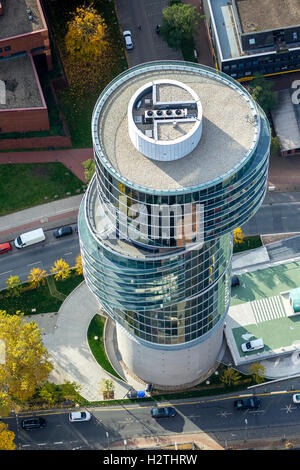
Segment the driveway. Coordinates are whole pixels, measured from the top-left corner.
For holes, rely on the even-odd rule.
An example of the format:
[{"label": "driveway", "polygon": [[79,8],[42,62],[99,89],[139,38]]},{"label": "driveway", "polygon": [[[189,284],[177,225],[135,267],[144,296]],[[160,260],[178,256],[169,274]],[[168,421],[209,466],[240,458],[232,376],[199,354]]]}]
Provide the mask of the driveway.
[{"label": "driveway", "polygon": [[[159,60],[184,60],[180,51],[176,51],[168,47],[167,43],[155,32],[156,25],[161,23],[162,19],[162,10],[168,6],[168,0],[137,0],[116,0],[116,9],[120,27],[122,31],[129,29],[132,33],[134,45],[134,49],[127,52],[128,67],[131,67],[145,62]],[[137,28],[141,25],[141,31]]]}]

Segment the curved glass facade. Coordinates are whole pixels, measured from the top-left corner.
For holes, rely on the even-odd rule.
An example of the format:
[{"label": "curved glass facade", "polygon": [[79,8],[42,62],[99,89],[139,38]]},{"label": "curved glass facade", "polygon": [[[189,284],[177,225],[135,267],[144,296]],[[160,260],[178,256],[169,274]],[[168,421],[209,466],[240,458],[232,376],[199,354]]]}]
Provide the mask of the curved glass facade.
[{"label": "curved glass facade", "polygon": [[[167,61],[140,65],[125,72],[118,77],[103,91],[96,104],[93,116],[92,127],[96,173],[90,184],[81,206],[79,214],[79,236],[86,282],[110,316],[136,338],[157,345],[181,345],[204,340],[215,326],[222,327],[230,303],[230,285],[233,229],[242,225],[257,211],[265,195],[267,180],[270,134],[269,124],[263,112],[240,85],[225,75],[200,65],[173,61]],[[245,155],[238,164],[224,174],[196,185],[172,190],[145,187],[124,178],[108,160],[104,151],[106,144],[102,142],[101,129],[101,116],[107,112],[105,107],[108,99],[136,75],[147,73],[147,81],[152,71],[167,72],[172,69],[184,70],[190,74],[205,74],[218,83],[232,87],[249,102],[255,117],[255,138],[250,149],[245,149]],[[201,244],[193,231],[195,223],[194,217],[201,206],[202,237]],[[175,237],[179,226],[190,230],[191,237]],[[186,205],[190,208],[190,217],[183,217]],[[137,219],[138,210],[142,207],[143,217]],[[162,208],[171,208],[165,213]],[[121,230],[122,225],[126,227],[126,231]],[[179,208],[179,217],[175,213]]]}]

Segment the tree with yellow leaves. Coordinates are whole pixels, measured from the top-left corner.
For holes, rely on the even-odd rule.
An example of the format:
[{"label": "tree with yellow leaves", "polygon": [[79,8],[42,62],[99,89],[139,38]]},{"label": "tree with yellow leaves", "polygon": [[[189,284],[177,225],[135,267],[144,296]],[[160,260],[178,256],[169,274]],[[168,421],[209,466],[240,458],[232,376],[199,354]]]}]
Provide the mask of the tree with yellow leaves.
[{"label": "tree with yellow leaves", "polygon": [[23,320],[23,313],[18,311],[15,315],[9,315],[4,311],[0,311],[0,340],[4,342],[5,346],[5,361],[0,363],[0,402],[4,406],[15,399],[24,402],[31,398],[35,392],[47,379],[53,367],[49,359],[49,355],[43,344],[40,331],[37,324],[33,321],[27,322]]},{"label": "tree with yellow leaves", "polygon": [[76,62],[80,61],[85,63],[91,62],[96,58],[101,56],[107,48],[109,42],[106,40],[107,28],[104,21],[92,4],[91,5],[78,7],[71,21],[68,22],[68,30],[65,39],[65,43],[66,49],[69,54]]},{"label": "tree with yellow leaves", "polygon": [[69,265],[64,259],[60,259],[55,261],[54,266],[51,268],[50,272],[54,275],[54,279],[57,280],[64,280],[70,277],[71,273],[71,270]]},{"label": "tree with yellow leaves", "polygon": [[243,243],[245,236],[241,228],[239,227],[234,230],[234,244],[239,244]]},{"label": "tree with yellow leaves", "polygon": [[76,258],[76,263],[75,268],[76,272],[78,275],[82,275],[83,273],[83,268],[81,255],[79,254]]},{"label": "tree with yellow leaves", "polygon": [[16,448],[16,444],[12,441],[14,441],[15,436],[14,432],[8,430],[8,425],[0,421],[0,450],[15,450]]},{"label": "tree with yellow leaves", "polygon": [[12,296],[20,296],[21,290],[22,289],[20,277],[16,275],[16,276],[11,275],[5,282],[6,286],[7,284],[7,289],[8,289]]},{"label": "tree with yellow leaves", "polygon": [[32,268],[29,275],[28,276],[28,280],[32,288],[40,287],[39,286],[40,284],[44,285],[45,283],[45,281],[46,271],[41,269],[37,267],[38,268]]}]

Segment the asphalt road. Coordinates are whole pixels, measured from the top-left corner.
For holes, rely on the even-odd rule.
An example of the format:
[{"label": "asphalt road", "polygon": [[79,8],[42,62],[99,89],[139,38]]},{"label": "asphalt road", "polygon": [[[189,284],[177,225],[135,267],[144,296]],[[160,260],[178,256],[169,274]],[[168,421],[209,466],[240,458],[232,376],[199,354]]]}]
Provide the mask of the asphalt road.
[{"label": "asphalt road", "polygon": [[[74,266],[76,262],[76,258],[80,252],[78,235],[73,229],[73,234],[57,239],[53,235],[53,230],[45,231],[46,240],[38,244],[19,249],[14,246],[13,240],[11,239],[12,251],[1,255],[0,262],[0,290],[6,288],[5,281],[12,275],[18,275],[23,283],[26,281],[31,269],[37,267],[44,269],[49,273],[51,268],[56,260],[63,258],[70,266]],[[75,229],[75,223],[71,226]]]},{"label": "asphalt road", "polygon": [[196,399],[178,400],[171,402],[178,414],[173,418],[155,420],[149,415],[153,404],[147,403],[96,408],[88,408],[92,415],[91,422],[73,423],[68,422],[68,412],[59,410],[50,412],[36,413],[46,418],[47,424],[46,429],[25,431],[21,428],[21,421],[24,416],[12,417],[3,419],[16,436],[15,441],[19,450],[30,450],[89,449],[93,450],[110,448],[114,443],[126,441],[136,437],[156,436],[204,432],[210,435],[223,446],[229,446],[238,441],[248,441],[273,437],[276,439],[294,437],[300,434],[300,405],[293,404],[292,397],[293,391],[266,393],[261,390],[256,394],[261,400],[261,408],[254,411],[249,410],[237,411],[233,409],[233,401],[237,396],[229,396]]}]

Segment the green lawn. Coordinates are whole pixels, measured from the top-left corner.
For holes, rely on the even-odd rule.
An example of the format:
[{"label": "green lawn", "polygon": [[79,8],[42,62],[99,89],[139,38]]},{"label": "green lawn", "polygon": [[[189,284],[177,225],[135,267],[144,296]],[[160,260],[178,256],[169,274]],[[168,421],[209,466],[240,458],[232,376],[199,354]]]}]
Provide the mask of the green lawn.
[{"label": "green lawn", "polygon": [[[62,304],[62,300],[52,296],[50,292],[47,284],[31,290],[23,291],[19,297],[13,297],[9,295],[7,290],[0,291],[0,310],[4,310],[13,315],[18,309],[26,315],[57,312]],[[55,281],[56,289],[67,296],[83,281],[83,276],[74,274],[71,277],[63,281]],[[32,309],[36,309],[36,311],[32,313]]]},{"label": "green lawn", "polygon": [[248,236],[244,238],[243,242],[239,244],[235,244],[233,249],[233,253],[238,253],[243,251],[252,249],[257,248],[262,246],[262,242],[260,236],[258,235],[254,236]]},{"label": "green lawn", "polygon": [[67,168],[62,164],[58,162],[49,163],[21,164],[4,164],[0,165],[0,216],[40,204],[62,198],[67,197],[66,193],[71,193],[73,196],[83,191],[83,187],[84,183],[79,179]]},{"label": "green lawn", "polygon": [[[89,326],[87,334],[89,346],[96,360],[101,366],[104,369],[108,372],[113,375],[118,379],[123,380],[115,371],[112,367],[106,355],[104,346],[103,335],[104,327],[106,320],[105,318],[97,314],[93,318]],[[99,339],[93,339],[96,335]]]}]

